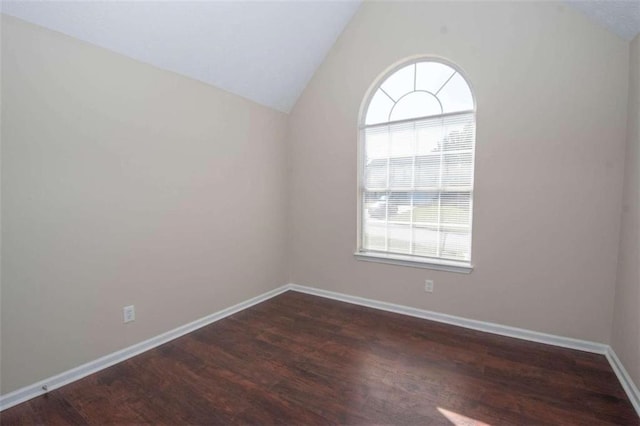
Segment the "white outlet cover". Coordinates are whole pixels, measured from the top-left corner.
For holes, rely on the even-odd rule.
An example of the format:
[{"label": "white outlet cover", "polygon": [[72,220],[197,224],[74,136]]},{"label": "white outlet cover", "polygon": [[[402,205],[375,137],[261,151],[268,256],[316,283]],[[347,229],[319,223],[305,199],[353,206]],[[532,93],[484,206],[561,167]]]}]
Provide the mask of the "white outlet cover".
[{"label": "white outlet cover", "polygon": [[125,306],[123,309],[123,317],[124,323],[126,323],[131,322],[135,320],[135,306],[133,305],[128,305],[130,306]]},{"label": "white outlet cover", "polygon": [[432,280],[425,280],[425,291],[428,292],[433,292],[434,288],[434,281]]}]

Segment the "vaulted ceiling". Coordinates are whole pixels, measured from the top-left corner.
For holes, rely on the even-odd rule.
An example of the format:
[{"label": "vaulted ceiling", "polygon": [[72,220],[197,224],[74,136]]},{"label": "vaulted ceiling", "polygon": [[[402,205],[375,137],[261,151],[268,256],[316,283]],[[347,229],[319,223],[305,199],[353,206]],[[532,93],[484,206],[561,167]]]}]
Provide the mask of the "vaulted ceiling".
[{"label": "vaulted ceiling", "polygon": [[[360,5],[360,0],[328,1],[199,1],[36,1],[21,0],[17,1],[1,1],[2,12],[125,55],[134,59],[199,80],[281,111],[289,112],[331,47]],[[629,41],[640,32],[640,0],[568,0],[564,2]]]},{"label": "vaulted ceiling", "polygon": [[2,12],[125,55],[134,59],[202,81],[284,112],[290,111],[299,96],[337,38],[360,5],[360,1],[282,1],[278,2],[242,1],[2,1]]}]

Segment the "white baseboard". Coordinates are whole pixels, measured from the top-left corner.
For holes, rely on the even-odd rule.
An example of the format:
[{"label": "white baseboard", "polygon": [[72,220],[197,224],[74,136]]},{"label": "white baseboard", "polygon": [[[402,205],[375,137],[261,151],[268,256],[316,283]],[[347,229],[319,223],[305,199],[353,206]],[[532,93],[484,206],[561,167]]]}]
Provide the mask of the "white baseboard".
[{"label": "white baseboard", "polygon": [[610,346],[605,354],[612,368],[631,402],[640,417],[640,392],[638,388],[635,384],[612,348]]},{"label": "white baseboard", "polygon": [[[231,315],[247,308],[276,296],[288,290],[289,286],[285,285],[207,316],[154,337],[69,370],[41,381],[24,387],[0,397],[0,411],[8,408],[85,377],[170,341]],[[42,389],[46,386],[47,390]]]},{"label": "white baseboard", "polygon": [[[294,284],[288,284],[190,323],[62,373],[7,394],[0,396],[0,411],[33,398],[99,371],[182,336],[193,331],[290,290],[377,309],[458,326],[471,329],[546,344],[605,355],[634,407],[640,416],[640,392],[611,347],[605,344],[553,335],[524,329],[486,322],[400,305]],[[42,386],[47,386],[46,392]]]},{"label": "white baseboard", "polygon": [[460,317],[379,301],[311,287],[294,284],[289,284],[288,289],[340,301],[396,313],[458,326],[485,332],[546,344],[593,353],[605,355],[635,409],[640,417],[640,394],[636,386],[613,350],[609,345],[600,343],[576,339],[554,335]]},{"label": "white baseboard", "polygon": [[382,310],[453,325],[475,330],[541,343],[600,354],[606,354],[608,345],[594,342],[564,337],[513,327],[455,316],[451,315],[374,300],[295,284],[290,284],[289,288],[293,290],[332,299]]}]

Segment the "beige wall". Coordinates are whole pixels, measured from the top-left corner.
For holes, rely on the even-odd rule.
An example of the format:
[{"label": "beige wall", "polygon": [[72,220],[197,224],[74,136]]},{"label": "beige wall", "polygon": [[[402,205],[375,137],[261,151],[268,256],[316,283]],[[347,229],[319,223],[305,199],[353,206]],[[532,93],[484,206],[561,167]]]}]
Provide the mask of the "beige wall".
[{"label": "beige wall", "polygon": [[629,111],[627,127],[627,146],[625,166],[622,220],[619,255],[612,341],[612,346],[636,384],[640,386],[640,207],[640,80],[640,35],[630,45]]},{"label": "beige wall", "polygon": [[[1,390],[3,394],[189,322],[286,283],[284,207],[286,203],[285,142],[286,116],[215,88],[140,63],[62,35],[2,15],[2,336]],[[134,323],[122,324],[122,306],[135,303],[137,318]]]},{"label": "beige wall", "polygon": [[[296,105],[289,119],[290,189],[291,228],[290,234],[291,282],[476,319],[599,342],[608,342],[611,331],[620,218],[627,101],[628,44],[558,3],[488,2],[372,2],[364,4],[337,42]],[[418,54],[444,57],[459,65],[469,78],[477,99],[477,151],[473,254],[474,272],[468,275],[358,261],[353,256],[356,246],[356,145],[358,113],[365,92],[383,70],[401,59]],[[422,290],[425,278],[435,279],[435,292],[429,295]]]}]

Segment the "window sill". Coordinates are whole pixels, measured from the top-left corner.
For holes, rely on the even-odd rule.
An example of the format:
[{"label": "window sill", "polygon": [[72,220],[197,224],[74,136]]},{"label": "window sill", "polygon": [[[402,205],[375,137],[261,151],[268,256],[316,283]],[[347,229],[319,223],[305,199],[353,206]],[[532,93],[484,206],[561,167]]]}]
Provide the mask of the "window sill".
[{"label": "window sill", "polygon": [[394,254],[367,252],[357,252],[353,254],[357,260],[390,264],[404,266],[437,270],[457,273],[470,274],[473,270],[473,266],[464,262],[428,260],[411,256],[406,256]]}]

